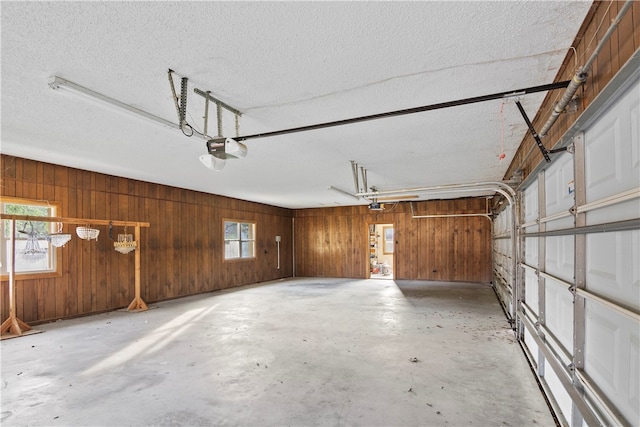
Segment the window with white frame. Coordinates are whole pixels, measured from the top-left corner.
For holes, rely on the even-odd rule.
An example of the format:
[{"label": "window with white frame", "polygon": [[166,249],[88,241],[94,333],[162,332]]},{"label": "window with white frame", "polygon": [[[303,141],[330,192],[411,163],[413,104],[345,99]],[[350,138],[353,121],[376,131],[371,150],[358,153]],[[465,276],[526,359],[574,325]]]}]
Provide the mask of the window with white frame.
[{"label": "window with white frame", "polygon": [[242,259],[250,259],[255,258],[255,232],[256,224],[251,222],[227,221],[224,221],[224,247],[225,260]]},{"label": "window with white frame", "polygon": [[[14,229],[15,247],[15,275],[57,273],[57,268],[55,247],[46,239],[51,232],[53,224],[49,222],[43,222],[23,220],[16,220]],[[3,197],[0,201],[0,210],[3,214],[27,216],[56,216],[56,206],[45,202],[17,198]],[[10,220],[2,220],[2,231],[0,235],[0,274],[4,276],[8,275],[11,267],[11,237]]]}]

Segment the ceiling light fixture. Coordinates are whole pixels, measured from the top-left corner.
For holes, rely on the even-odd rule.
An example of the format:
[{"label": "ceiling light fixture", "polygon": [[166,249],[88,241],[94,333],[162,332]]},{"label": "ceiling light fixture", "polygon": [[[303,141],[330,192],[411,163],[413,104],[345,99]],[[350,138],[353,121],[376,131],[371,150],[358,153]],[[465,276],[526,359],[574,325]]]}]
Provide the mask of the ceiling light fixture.
[{"label": "ceiling light fixture", "polygon": [[226,160],[215,157],[210,154],[204,154],[199,156],[199,159],[203,165],[212,170],[221,171],[224,167],[226,163]]},{"label": "ceiling light fixture", "polygon": [[60,90],[71,94],[80,96],[97,101],[107,106],[114,107],[120,111],[133,114],[169,128],[176,129],[180,129],[180,126],[167,120],[125,103],[82,86],[70,81],[57,76],[51,76],[49,80],[48,84],[51,89],[56,90]]},{"label": "ceiling light fixture", "polygon": [[[188,78],[182,78],[180,82],[180,96],[178,97],[174,86],[172,77],[173,71],[169,69],[168,73],[179,121],[177,124],[165,119],[85,87],[66,79],[56,76],[50,76],[48,83],[49,87],[54,90],[64,92],[97,102],[108,107],[112,107],[120,112],[129,113],[156,123],[168,128],[179,130],[187,136],[196,136],[206,140],[209,154],[201,155],[200,160],[207,168],[218,171],[224,168],[226,159],[246,157],[248,150],[246,145],[232,139],[221,137],[222,110],[226,110],[234,114],[236,123],[236,135],[239,127],[238,118],[242,115],[240,111],[215,98],[208,92],[195,88],[194,92],[199,95],[205,97],[205,115],[204,132],[198,132],[186,121],[187,107],[187,90]],[[208,108],[209,102],[215,103],[217,108],[218,138],[213,138],[207,134]]]}]

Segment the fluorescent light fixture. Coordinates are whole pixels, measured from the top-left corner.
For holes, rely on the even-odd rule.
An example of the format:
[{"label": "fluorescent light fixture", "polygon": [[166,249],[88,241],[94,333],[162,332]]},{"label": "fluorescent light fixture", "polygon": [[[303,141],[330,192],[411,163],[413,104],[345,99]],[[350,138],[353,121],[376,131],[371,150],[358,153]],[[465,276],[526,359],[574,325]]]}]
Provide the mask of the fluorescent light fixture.
[{"label": "fluorescent light fixture", "polygon": [[346,191],[336,187],[330,186],[328,186],[327,189],[330,190],[337,192],[343,195],[347,196],[356,200],[360,200],[360,198]]},{"label": "fluorescent light fixture", "polygon": [[[51,76],[49,80],[48,84],[51,89],[56,90],[60,90],[84,97],[101,103],[110,107],[114,107],[119,111],[135,115],[172,129],[181,130],[180,125],[177,124],[115,99],[97,92],[75,83],[57,76]],[[213,138],[197,133],[193,134],[207,139],[207,146],[208,154],[199,156],[200,161],[208,168],[217,171],[222,170],[225,165],[226,159],[246,157],[248,150],[246,145],[231,138],[217,137],[219,138]]]},{"label": "fluorescent light fixture", "polygon": [[199,161],[201,161],[203,165],[212,170],[221,171],[224,167],[226,163],[226,159],[217,158],[210,154],[206,154],[199,156]]},{"label": "fluorescent light fixture", "polygon": [[123,112],[133,114],[169,128],[181,130],[179,125],[145,111],[122,102],[110,97],[94,91],[70,81],[57,76],[51,76],[49,80],[48,84],[51,89],[64,91],[73,94],[85,97],[115,108]]},{"label": "fluorescent light fixture", "polygon": [[399,196],[394,196],[378,197],[377,200],[380,201],[395,201],[413,199],[417,199],[419,195],[397,195]]}]

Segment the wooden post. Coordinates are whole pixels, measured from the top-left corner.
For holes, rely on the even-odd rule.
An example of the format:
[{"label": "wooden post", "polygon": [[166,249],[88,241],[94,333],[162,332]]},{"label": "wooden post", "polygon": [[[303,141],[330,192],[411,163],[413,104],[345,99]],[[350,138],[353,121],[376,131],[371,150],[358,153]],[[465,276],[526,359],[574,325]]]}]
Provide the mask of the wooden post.
[{"label": "wooden post", "polygon": [[25,330],[25,332],[31,329],[31,327],[17,317],[16,310],[15,273],[15,220],[11,218],[10,223],[11,260],[9,274],[9,317],[0,327],[0,334],[5,335],[22,335]]},{"label": "wooden post", "polygon": [[128,311],[144,311],[148,310],[148,306],[146,304],[142,299],[140,294],[141,280],[140,276],[141,266],[140,241],[140,225],[137,224],[135,227],[135,241],[137,242],[137,246],[135,250],[135,296],[133,300],[128,307]]}]

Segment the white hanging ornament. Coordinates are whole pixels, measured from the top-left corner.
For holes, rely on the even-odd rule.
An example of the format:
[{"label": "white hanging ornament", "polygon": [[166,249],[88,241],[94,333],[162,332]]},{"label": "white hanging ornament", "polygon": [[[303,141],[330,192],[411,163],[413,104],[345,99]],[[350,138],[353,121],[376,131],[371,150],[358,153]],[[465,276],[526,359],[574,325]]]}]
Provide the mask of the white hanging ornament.
[{"label": "white hanging ornament", "polygon": [[57,247],[61,247],[70,241],[72,237],[71,234],[66,233],[62,233],[63,224],[58,222],[58,229],[56,233],[49,234],[48,239],[53,246]]},{"label": "white hanging ornament", "polygon": [[133,240],[133,236],[131,234],[127,234],[127,230],[125,226],[125,234],[118,234],[118,241],[114,243],[114,249],[118,252],[122,254],[127,254],[130,252],[135,250],[137,246],[137,242]]},{"label": "white hanging ornament", "polygon": [[46,258],[47,250],[46,248],[41,248],[39,244],[38,237],[38,233],[33,230],[33,226],[31,222],[29,222],[30,230],[29,232],[25,232],[26,226],[19,232],[22,233],[27,234],[27,241],[24,249],[20,253],[24,259],[30,262],[34,263],[43,259]]}]

